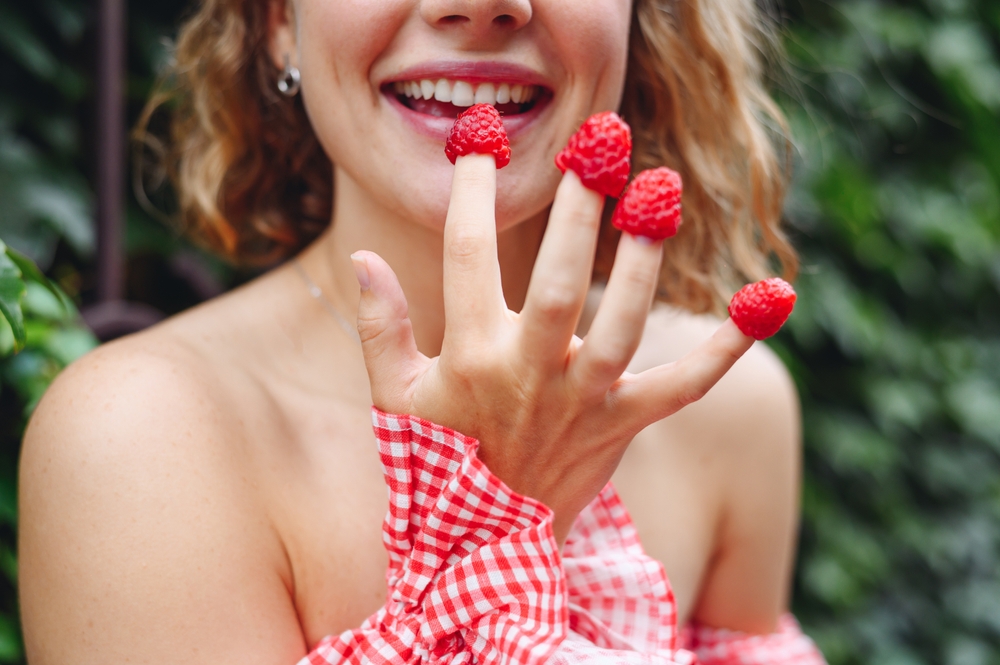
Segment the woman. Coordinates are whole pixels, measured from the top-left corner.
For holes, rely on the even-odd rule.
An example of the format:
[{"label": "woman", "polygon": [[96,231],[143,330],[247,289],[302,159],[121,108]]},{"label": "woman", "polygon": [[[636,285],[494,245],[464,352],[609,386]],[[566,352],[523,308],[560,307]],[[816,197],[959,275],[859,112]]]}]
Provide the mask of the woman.
[{"label": "woman", "polygon": [[[20,577],[25,638],[30,662],[296,662],[325,637],[354,629],[386,603],[385,490],[369,409],[414,414],[481,440],[480,457],[500,480],[553,508],[552,528],[559,542],[612,474],[647,551],[670,574],[680,623],[769,635],[785,611],[795,531],[798,431],[795,391],[777,359],[727,324],[705,315],[735,277],[758,278],[773,253],[791,267],[795,257],[777,229],[782,175],[756,112],[772,110],[759,86],[751,3],[706,4],[616,0],[402,0],[359,2],[207,0],[183,26],[177,52],[174,173],[183,214],[196,237],[234,259],[270,260],[288,254],[333,221],[297,258],[243,287],[133,337],[104,346],[66,370],[41,402],[26,435],[21,471]],[[667,163],[685,176],[685,227],[666,247],[624,236],[602,299],[615,238],[597,234],[603,200],[552,166],[552,158],[589,114],[620,107],[635,132],[634,170]],[[478,96],[504,110],[514,161],[498,175],[487,157],[463,158],[453,167],[443,155],[444,134],[459,110]],[[703,400],[663,419],[707,390],[744,351],[746,355]],[[655,291],[675,305],[649,307]],[[598,286],[589,288],[596,246]],[[696,348],[683,364],[661,368]]]}]

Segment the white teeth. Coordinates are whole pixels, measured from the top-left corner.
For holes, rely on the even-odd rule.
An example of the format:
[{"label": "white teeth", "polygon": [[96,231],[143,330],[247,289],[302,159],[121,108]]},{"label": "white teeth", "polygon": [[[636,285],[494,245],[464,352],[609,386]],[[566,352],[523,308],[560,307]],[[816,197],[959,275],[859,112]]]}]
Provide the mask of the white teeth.
[{"label": "white teeth", "polygon": [[452,103],[457,106],[464,107],[471,106],[475,101],[472,85],[464,81],[458,81],[454,83],[452,91]]},{"label": "white teeth", "polygon": [[496,103],[500,104],[504,104],[510,102],[510,86],[506,83],[502,83],[498,88],[496,92]]},{"label": "white teeth", "polygon": [[495,105],[497,102],[495,88],[492,83],[483,83],[478,86],[475,92],[474,102],[477,104],[486,104]]},{"label": "white teeth", "polygon": [[474,86],[466,81],[453,81],[446,79],[433,80],[424,79],[412,81],[397,81],[392,84],[396,94],[418,99],[434,99],[441,102],[449,102],[459,107],[466,107],[480,103],[493,105],[513,103],[518,104],[528,103],[537,97],[539,91],[537,86],[505,83],[498,84],[486,82]]},{"label": "white teeth", "polygon": [[440,79],[436,84],[434,97],[437,101],[446,102],[452,102],[452,87],[446,79]]}]

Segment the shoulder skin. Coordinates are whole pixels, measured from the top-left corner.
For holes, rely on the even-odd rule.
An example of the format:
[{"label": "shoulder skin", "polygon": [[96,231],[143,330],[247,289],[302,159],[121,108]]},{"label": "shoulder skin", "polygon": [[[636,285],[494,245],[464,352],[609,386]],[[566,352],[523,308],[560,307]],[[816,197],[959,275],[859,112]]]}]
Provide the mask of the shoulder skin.
[{"label": "shoulder skin", "polygon": [[[661,478],[684,472],[689,476],[678,483],[691,483],[687,494],[668,495],[676,505],[657,505],[660,515],[686,512],[696,515],[701,525],[693,525],[682,516],[660,521],[706,531],[697,562],[674,554],[685,580],[667,570],[676,586],[681,615],[709,625],[757,633],[771,632],[786,606],[798,524],[801,440],[798,396],[788,372],[774,353],[763,343],[756,343],[703,399],[647,429],[641,445],[656,448],[656,454],[647,458],[658,465]],[[650,315],[643,341],[631,371],[674,360],[708,338],[722,322],[714,317],[692,315],[659,305]],[[664,539],[678,537],[662,524],[651,539],[643,537],[652,552]],[[666,556],[671,556],[671,546],[662,546]]]},{"label": "shoulder skin", "polygon": [[19,584],[27,656],[34,665],[68,662],[83,664],[138,661],[151,663],[294,662],[306,652],[283,570],[283,554],[241,459],[241,429],[198,354],[158,328],[99,348],[75,363],[58,378],[42,400],[26,432],[20,470]]}]

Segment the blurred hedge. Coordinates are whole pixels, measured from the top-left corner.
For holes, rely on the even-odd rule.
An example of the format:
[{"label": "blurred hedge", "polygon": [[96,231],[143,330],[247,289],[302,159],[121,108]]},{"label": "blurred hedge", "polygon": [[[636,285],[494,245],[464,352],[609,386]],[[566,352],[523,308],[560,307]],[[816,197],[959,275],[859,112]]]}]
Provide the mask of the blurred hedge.
[{"label": "blurred hedge", "polygon": [[[793,607],[834,665],[855,663],[977,665],[1000,664],[1000,60],[1000,4],[992,0],[863,1],[789,4],[780,9],[791,64],[776,72],[775,87],[791,120],[796,150],[796,182],[786,210],[804,259],[798,310],[774,345],[792,371],[802,394],[806,437],[804,517]],[[0,237],[37,260],[68,295],[85,304],[92,298],[92,94],[93,6],[76,0],[0,1]],[[25,302],[29,347],[0,365],[0,662],[20,662],[15,590],[15,467],[23,418],[56,371],[94,343],[69,314],[55,310],[42,289],[31,289]],[[225,285],[235,278],[153,221],[131,201],[129,211],[129,294],[170,314],[212,292],[205,279]],[[129,103],[133,118],[149,90],[154,70],[168,55],[161,36],[171,36],[184,6],[177,0],[130,4]],[[9,332],[0,331],[0,356],[7,352]]]},{"label": "blurred hedge", "polygon": [[805,514],[795,607],[832,663],[985,665],[1000,662],[1000,62],[1000,3],[986,1],[941,0],[924,3],[836,2],[795,6],[786,43],[793,61],[787,103],[800,158],[796,188],[785,211],[798,234],[806,268],[798,286],[801,304],[779,344],[803,394],[806,434]]}]

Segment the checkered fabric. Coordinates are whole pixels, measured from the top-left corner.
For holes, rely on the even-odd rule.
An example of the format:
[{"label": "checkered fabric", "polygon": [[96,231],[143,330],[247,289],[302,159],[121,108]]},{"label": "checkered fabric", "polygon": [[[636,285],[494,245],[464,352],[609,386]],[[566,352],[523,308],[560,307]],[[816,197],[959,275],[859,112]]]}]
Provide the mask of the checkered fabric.
[{"label": "checkered fabric", "polygon": [[[676,605],[662,566],[643,553],[634,525],[610,483],[576,519],[561,555],[552,532],[552,512],[543,504],[515,493],[489,471],[476,455],[478,441],[411,415],[389,415],[373,407],[372,417],[389,492],[389,507],[383,527],[383,541],[389,553],[388,603],[356,629],[323,639],[299,665],[445,665],[692,665],[695,655],[678,647]],[[818,661],[775,661],[792,665],[812,665]],[[710,665],[744,661],[705,661]]]},{"label": "checkered fabric", "polygon": [[753,635],[731,630],[692,625],[685,628],[681,640],[687,648],[696,653],[701,665],[825,665],[825,660],[813,642],[803,634],[795,618],[790,613],[780,617],[777,631],[767,635]]},{"label": "checkered fabric", "polygon": [[570,607],[570,628],[600,647],[648,652],[674,651],[677,640],[677,621],[675,600],[662,565],[645,554],[639,541],[637,532],[622,502],[610,482],[588,507],[578,516],[566,541],[563,552]]},{"label": "checkered fabric", "polygon": [[357,629],[324,639],[300,664],[311,665],[350,663],[407,664],[468,663],[537,665],[545,662],[563,640],[567,623],[566,592],[558,548],[552,533],[552,512],[541,503],[514,493],[474,455],[479,442],[416,417],[390,415],[373,408],[373,422],[389,493],[389,508],[383,527],[383,540],[390,556],[387,604]]}]

